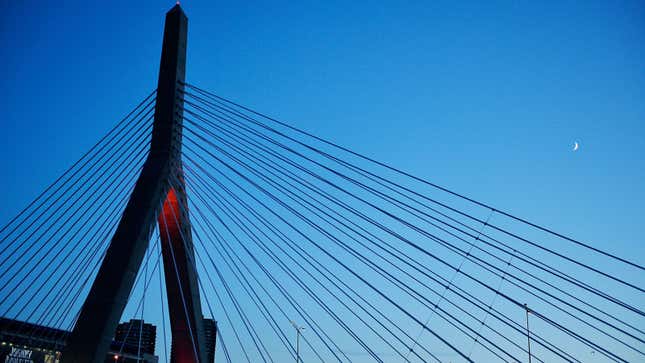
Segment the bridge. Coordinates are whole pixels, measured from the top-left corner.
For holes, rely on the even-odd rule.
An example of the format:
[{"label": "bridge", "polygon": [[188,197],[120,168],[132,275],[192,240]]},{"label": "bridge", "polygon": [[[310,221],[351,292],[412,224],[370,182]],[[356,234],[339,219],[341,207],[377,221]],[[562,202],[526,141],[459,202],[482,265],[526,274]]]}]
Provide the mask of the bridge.
[{"label": "bridge", "polygon": [[[158,85],[86,153],[0,230],[0,328],[22,338],[10,355],[18,362],[28,344],[47,339],[54,358],[66,362],[103,362],[111,351],[116,362],[125,357],[126,339],[115,345],[114,334],[121,319],[144,319],[152,308],[162,313],[163,343],[159,349],[164,362],[283,362],[287,361],[394,362],[524,362],[639,361],[645,359],[643,265],[627,256],[619,256],[591,242],[576,239],[370,157],[228,99],[185,79],[188,19],[179,5],[167,12]],[[209,334],[216,334],[216,354],[209,353]],[[216,319],[216,329],[206,326]]]}]

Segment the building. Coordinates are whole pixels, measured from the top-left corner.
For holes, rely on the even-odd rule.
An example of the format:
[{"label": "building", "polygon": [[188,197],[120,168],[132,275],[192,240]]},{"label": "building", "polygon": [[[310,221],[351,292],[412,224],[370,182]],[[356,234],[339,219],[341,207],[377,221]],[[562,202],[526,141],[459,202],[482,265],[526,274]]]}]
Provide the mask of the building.
[{"label": "building", "polygon": [[60,360],[60,356],[69,332],[39,325],[6,318],[0,318],[0,362],[11,362],[58,363]]},{"label": "building", "polygon": [[117,327],[115,334],[114,342],[120,344],[124,343],[127,346],[138,348],[140,344],[141,349],[140,350],[145,353],[154,354],[156,341],[156,327],[153,325],[138,319],[132,319],[128,322],[120,323]]},{"label": "building", "polygon": [[[66,331],[21,321],[10,319],[0,318],[0,363],[58,363],[70,332]],[[157,363],[159,358],[154,355],[156,335],[156,326],[134,319],[126,323],[119,324],[115,333],[115,338],[106,357],[105,362],[134,363]],[[139,340],[141,336],[141,349],[139,349]]]},{"label": "building", "polygon": [[215,354],[217,331],[217,322],[212,319],[204,318],[203,320],[206,349],[206,351],[209,363],[213,363],[215,358]]},{"label": "building", "polygon": [[120,323],[117,327],[114,340],[111,345],[106,362],[127,362],[136,362],[155,363],[159,359],[154,355],[156,342],[156,327],[139,319],[132,319],[128,322]]}]

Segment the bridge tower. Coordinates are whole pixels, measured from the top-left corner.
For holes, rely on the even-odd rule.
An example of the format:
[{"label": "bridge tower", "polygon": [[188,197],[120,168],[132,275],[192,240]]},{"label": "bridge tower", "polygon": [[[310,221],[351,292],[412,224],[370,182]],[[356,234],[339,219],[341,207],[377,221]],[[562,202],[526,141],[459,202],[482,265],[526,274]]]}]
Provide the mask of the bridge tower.
[{"label": "bridge tower", "polygon": [[155,225],[158,221],[162,244],[162,251],[172,335],[171,362],[207,362],[207,356],[202,315],[191,234],[190,222],[185,208],[187,200],[183,183],[181,158],[183,107],[183,101],[180,92],[185,80],[187,33],[188,20],[180,6],[176,5],[166,15],[151,144],[150,151],[112,239],[95,280],[85,301],[62,356],[63,363],[103,363],[141,265]]}]

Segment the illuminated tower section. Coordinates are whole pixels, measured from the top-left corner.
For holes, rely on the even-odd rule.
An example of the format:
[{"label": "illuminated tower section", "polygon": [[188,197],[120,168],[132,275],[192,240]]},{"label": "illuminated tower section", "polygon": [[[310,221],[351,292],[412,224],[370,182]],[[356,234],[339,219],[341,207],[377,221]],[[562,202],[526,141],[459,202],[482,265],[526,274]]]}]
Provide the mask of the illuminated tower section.
[{"label": "illuminated tower section", "polygon": [[[158,218],[158,222],[162,245],[162,252],[172,336],[171,353],[171,362],[183,363],[195,361],[195,357],[205,355],[204,349],[205,345],[203,323],[195,265],[195,260],[187,209],[186,199],[184,191],[171,188],[168,193],[161,213]],[[200,357],[199,361],[206,361]]]}]

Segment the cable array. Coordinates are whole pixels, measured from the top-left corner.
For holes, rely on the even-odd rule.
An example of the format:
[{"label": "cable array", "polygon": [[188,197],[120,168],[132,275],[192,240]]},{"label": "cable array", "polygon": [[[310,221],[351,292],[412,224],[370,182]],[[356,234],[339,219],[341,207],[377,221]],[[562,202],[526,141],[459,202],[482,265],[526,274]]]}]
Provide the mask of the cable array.
[{"label": "cable array", "polygon": [[[468,362],[639,361],[645,359],[644,266],[589,242],[577,240],[374,159],[246,107],[191,84],[181,84],[178,115],[183,118],[181,163],[166,182],[169,189],[185,191],[186,198],[178,198],[178,210],[161,214],[123,316],[162,323],[157,352],[164,362],[170,359],[163,270],[159,267],[163,240],[171,225],[191,227],[178,232],[189,263],[196,267],[203,313],[217,319],[217,358],[229,362],[282,362],[286,361],[353,362]],[[0,230],[0,315],[12,321],[25,321],[59,330],[62,341],[72,328],[148,152],[155,99],[154,91],[65,173]],[[179,290],[196,360],[199,354],[181,284]],[[173,245],[169,243],[171,264],[165,271],[179,275]],[[124,352],[125,340],[117,353]],[[141,340],[135,350],[141,353]]]},{"label": "cable array", "polygon": [[[124,207],[148,152],[156,92],[152,92],[87,152],[0,230],[0,316],[10,321],[21,321],[33,323],[37,326],[59,329],[58,335],[65,335],[59,331],[69,331],[73,325],[112,236]],[[30,331],[18,332],[25,335],[44,335],[44,328],[34,328]],[[51,339],[64,339],[60,336]]]},{"label": "cable array", "polygon": [[370,158],[221,97],[194,85],[186,84],[182,93],[184,132],[182,179],[186,184],[193,234],[200,277],[215,280],[203,286],[202,295],[218,297],[214,315],[220,317],[219,328],[235,339],[228,342],[228,356],[235,361],[282,361],[296,357],[291,319],[306,327],[302,361],[527,361],[529,356],[536,361],[586,361],[595,357],[624,362],[644,359],[643,307],[642,266],[592,244],[571,238]]}]

